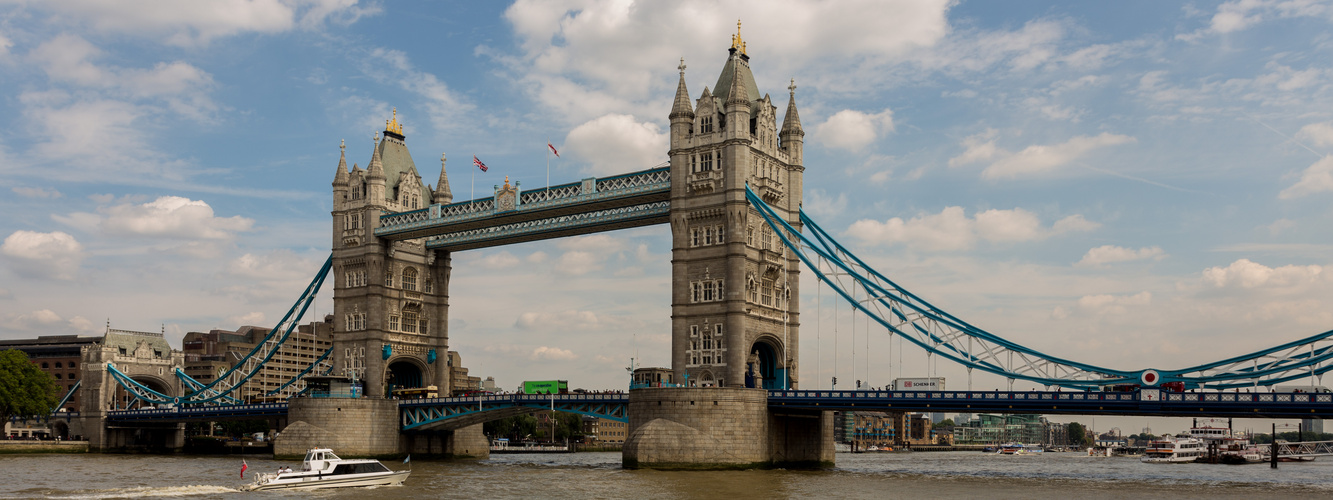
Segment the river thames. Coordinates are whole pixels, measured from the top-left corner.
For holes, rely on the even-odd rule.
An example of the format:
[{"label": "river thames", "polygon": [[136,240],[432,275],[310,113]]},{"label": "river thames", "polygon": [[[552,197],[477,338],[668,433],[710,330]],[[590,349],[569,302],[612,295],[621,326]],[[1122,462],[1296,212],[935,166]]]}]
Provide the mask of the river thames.
[{"label": "river thames", "polygon": [[[254,472],[271,472],[281,465],[300,466],[257,456],[244,458],[250,467],[245,480],[239,479],[241,457],[122,455],[41,455],[0,457],[0,498],[110,499],[125,498],[354,498],[360,500],[403,498],[689,498],[1078,498],[1191,498],[1206,499],[1305,498],[1333,495],[1333,457],[1307,463],[1283,463],[1276,472],[1265,465],[1148,465],[1134,458],[1089,457],[1079,453],[1050,453],[1027,456],[1008,456],[970,452],[923,452],[915,453],[838,454],[836,468],[819,471],[766,470],[701,472],[622,470],[619,453],[590,453],[547,455],[497,455],[488,460],[411,461],[412,474],[403,487],[245,493],[235,489],[250,481]],[[385,462],[393,468],[409,467],[398,462]]]}]

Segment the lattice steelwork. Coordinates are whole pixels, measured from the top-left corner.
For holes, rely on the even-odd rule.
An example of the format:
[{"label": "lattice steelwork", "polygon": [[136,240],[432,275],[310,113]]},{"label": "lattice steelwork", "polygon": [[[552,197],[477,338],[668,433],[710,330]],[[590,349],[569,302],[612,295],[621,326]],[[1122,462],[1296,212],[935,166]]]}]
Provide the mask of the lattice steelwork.
[{"label": "lattice steelwork", "polygon": [[444,427],[461,427],[505,417],[520,409],[527,411],[531,409],[553,409],[560,412],[577,413],[628,423],[626,409],[628,394],[591,394],[539,395],[513,394],[503,395],[406,400],[399,402],[402,430],[421,430]]},{"label": "lattice steelwork", "polygon": [[540,214],[547,212],[563,215],[581,211],[580,207],[591,205],[595,208],[609,208],[605,205],[616,200],[632,199],[648,194],[668,194],[670,189],[670,167],[657,167],[647,170],[599,179],[591,178],[575,183],[565,184],[539,189],[521,191],[513,209],[501,211],[497,208],[495,196],[445,205],[437,205],[407,212],[381,214],[379,226],[374,231],[376,236],[390,238],[412,238],[452,233],[461,229],[480,229],[475,226],[497,216],[524,218],[546,218]]},{"label": "lattice steelwork", "polygon": [[1212,363],[1175,370],[1125,370],[1108,368],[1055,357],[1014,343],[967,323],[911,293],[868,266],[842,246],[802,211],[799,220],[813,234],[809,239],[783,220],[747,186],[747,197],[782,240],[821,281],[827,284],[842,298],[886,328],[890,335],[898,335],[930,353],[965,366],[969,371],[977,369],[1014,379],[1028,380],[1049,386],[1088,388],[1118,384],[1160,385],[1167,382],[1182,382],[1186,388],[1224,389],[1254,386],[1268,386],[1323,374],[1333,368],[1333,330],[1257,352]]},{"label": "lattice steelwork", "polygon": [[458,249],[471,245],[478,245],[489,241],[519,238],[581,228],[590,228],[642,220],[663,218],[670,214],[670,201],[663,201],[639,205],[577,213],[571,215],[486,227],[446,234],[428,239],[427,248],[441,248]]}]

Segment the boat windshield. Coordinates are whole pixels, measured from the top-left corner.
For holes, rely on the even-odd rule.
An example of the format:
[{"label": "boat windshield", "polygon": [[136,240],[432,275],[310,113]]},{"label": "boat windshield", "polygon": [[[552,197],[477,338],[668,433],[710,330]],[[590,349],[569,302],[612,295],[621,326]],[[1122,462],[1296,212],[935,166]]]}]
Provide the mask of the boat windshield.
[{"label": "boat windshield", "polygon": [[330,451],[331,452],[325,452],[324,455],[323,459],[326,460],[340,460],[340,458]]}]

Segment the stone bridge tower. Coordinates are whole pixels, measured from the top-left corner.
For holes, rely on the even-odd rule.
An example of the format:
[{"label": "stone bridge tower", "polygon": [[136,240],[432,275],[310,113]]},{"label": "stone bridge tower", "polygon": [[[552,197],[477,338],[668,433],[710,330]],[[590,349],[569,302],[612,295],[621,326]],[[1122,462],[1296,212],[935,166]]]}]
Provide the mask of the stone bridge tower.
[{"label": "stone bridge tower", "polygon": [[799,310],[799,261],[782,243],[746,199],[747,184],[793,226],[800,228],[798,212],[802,199],[802,162],[803,132],[796,109],[793,83],[781,129],[771,97],[759,93],[738,25],[728,57],[714,88],[706,88],[692,106],[685,82],[683,60],[679,68],[681,75],[670,118],[672,265],[672,366],[677,380],[695,386],[755,387],[772,388],[794,387],[798,378]]},{"label": "stone bridge tower", "polygon": [[382,213],[424,210],[432,204],[449,204],[452,200],[442,156],[438,189],[423,183],[405,143],[405,136],[394,111],[394,119],[387,121],[382,140],[376,136],[372,156],[365,170],[355,165],[348,171],[344,145],[333,183],[333,215],[334,347],[334,375],[346,375],[363,382],[366,397],[381,398],[394,388],[411,388],[435,385],[447,393],[449,386],[448,351],[448,283],[451,267],[448,252],[425,249],[424,240],[386,241],[373,236]]}]

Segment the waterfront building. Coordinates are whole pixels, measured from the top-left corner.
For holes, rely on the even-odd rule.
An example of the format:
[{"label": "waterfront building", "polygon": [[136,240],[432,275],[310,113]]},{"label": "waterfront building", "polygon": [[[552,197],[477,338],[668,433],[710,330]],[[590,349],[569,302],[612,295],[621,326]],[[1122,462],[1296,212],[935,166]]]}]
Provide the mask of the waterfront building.
[{"label": "waterfront building", "polygon": [[1013,415],[978,414],[965,424],[959,424],[954,427],[953,434],[954,442],[958,444],[994,444],[1012,442],[1018,442],[1051,446],[1064,446],[1068,443],[1067,428],[1065,424],[1050,422],[1044,416],[1027,414]]},{"label": "waterfront building", "polygon": [[[61,388],[60,397],[66,396],[82,378],[81,353],[83,347],[101,342],[104,337],[67,335],[41,336],[33,339],[0,340],[0,351],[14,349],[25,353],[31,362],[44,372],[52,376],[56,385]],[[80,410],[80,400],[77,394],[72,394],[60,408],[72,412]]]},{"label": "waterfront building", "polygon": [[584,439],[584,444],[606,446],[622,446],[628,433],[628,423],[585,415],[582,420]]},{"label": "waterfront building", "polygon": [[855,411],[836,412],[834,419],[835,442],[851,445],[853,450],[863,450],[873,446],[881,448],[941,444],[952,444],[952,436],[944,437],[944,443],[939,442],[941,437],[934,432],[933,423],[928,414],[899,412]]},{"label": "waterfront building", "polygon": [[[447,364],[449,371],[448,379],[450,383],[448,394],[455,395],[465,392],[472,391],[483,390],[482,382],[480,377],[472,376],[468,376],[469,370],[462,363],[460,354],[456,351],[447,351]],[[486,390],[494,391],[494,383],[492,378],[492,388]]]}]

